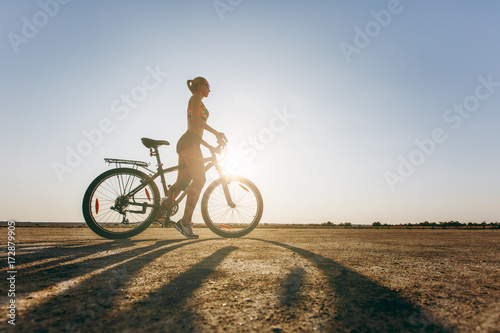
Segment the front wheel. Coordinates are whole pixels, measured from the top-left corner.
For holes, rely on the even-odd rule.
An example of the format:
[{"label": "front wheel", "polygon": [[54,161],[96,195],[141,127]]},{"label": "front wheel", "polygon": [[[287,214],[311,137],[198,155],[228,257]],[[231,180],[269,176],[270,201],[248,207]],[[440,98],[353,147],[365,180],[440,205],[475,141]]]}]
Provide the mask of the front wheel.
[{"label": "front wheel", "polygon": [[263,202],[262,197],[257,187],[249,180],[245,178],[237,176],[231,176],[217,179],[207,187],[201,202],[201,210],[203,218],[207,226],[216,234],[223,237],[230,238],[241,237],[251,232],[259,224],[263,211]]},{"label": "front wheel", "polygon": [[82,207],[83,213],[86,223],[92,231],[101,236],[110,239],[119,239],[128,238],[137,235],[148,227],[157,214],[160,200],[159,190],[154,182],[143,172],[135,169],[125,168],[108,170],[96,178],[89,186],[84,196]]}]

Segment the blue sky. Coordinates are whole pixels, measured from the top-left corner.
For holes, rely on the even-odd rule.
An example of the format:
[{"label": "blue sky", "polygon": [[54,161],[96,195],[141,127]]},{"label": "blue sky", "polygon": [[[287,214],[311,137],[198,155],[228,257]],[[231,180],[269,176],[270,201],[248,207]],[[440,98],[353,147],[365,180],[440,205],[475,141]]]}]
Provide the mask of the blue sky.
[{"label": "blue sky", "polygon": [[[371,224],[458,220],[462,222],[499,221],[500,178],[498,174],[499,156],[500,47],[497,40],[499,4],[495,2],[451,1],[236,1],[37,1],[1,1],[0,26],[0,85],[2,93],[2,201],[0,220],[43,221],[83,221],[80,207],[84,191],[93,178],[109,168],[103,161],[104,156],[152,161],[139,139],[143,137],[165,139],[174,144],[186,128],[185,111],[190,94],[184,82],[197,76],[206,76],[213,89],[205,103],[210,112],[210,125],[226,134],[230,142],[228,160],[239,166],[236,171],[254,181],[263,192],[265,207],[263,222],[318,223],[329,221]],[[161,150],[165,164],[174,165],[177,157],[172,146]]]}]

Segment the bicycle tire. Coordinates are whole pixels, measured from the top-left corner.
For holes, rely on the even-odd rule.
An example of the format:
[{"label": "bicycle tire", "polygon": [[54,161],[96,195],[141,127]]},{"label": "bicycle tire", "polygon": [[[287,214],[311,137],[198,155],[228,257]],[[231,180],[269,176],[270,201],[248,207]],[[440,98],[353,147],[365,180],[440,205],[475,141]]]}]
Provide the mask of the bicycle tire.
[{"label": "bicycle tire", "polygon": [[[207,188],[202,197],[201,208],[202,215],[205,223],[210,230],[221,237],[230,238],[235,238],[244,236],[251,232],[259,223],[263,213],[263,200],[260,192],[256,186],[248,179],[238,176],[230,176],[226,178],[220,178],[211,183]],[[232,208],[228,205],[223,189],[223,184],[227,182],[229,191],[231,198],[236,206]]]},{"label": "bicycle tire", "polygon": [[[110,239],[122,239],[134,236],[145,230],[151,223],[156,216],[159,209],[160,195],[158,188],[154,182],[150,182],[140,191],[130,198],[124,196],[132,189],[147,182],[150,177],[140,170],[129,168],[117,168],[105,172],[100,175],[91,183],[87,189],[83,199],[82,208],[85,221],[89,228],[99,236]],[[119,209],[127,213],[125,215],[117,211],[116,206],[123,207]],[[143,212],[137,211],[141,208],[140,203],[149,205],[142,206]],[[124,223],[124,217],[127,217],[127,223]],[[131,209],[127,209],[130,205]]]}]

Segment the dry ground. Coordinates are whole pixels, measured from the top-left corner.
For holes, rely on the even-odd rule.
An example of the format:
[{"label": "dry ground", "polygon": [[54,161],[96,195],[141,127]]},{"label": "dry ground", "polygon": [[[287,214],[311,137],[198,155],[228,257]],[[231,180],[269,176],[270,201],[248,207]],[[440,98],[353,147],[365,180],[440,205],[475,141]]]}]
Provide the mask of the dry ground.
[{"label": "dry ground", "polygon": [[[113,241],[100,238],[86,228],[16,228],[16,332],[158,332],[314,332],[500,332],[500,232],[493,230],[395,230],[258,229],[242,239],[225,239],[217,237],[207,229],[195,229],[201,236],[199,240],[185,240],[173,229],[152,228],[130,240]],[[6,250],[2,252],[0,331],[10,331],[13,327],[7,324]],[[6,228],[0,228],[2,240],[6,239]]]}]

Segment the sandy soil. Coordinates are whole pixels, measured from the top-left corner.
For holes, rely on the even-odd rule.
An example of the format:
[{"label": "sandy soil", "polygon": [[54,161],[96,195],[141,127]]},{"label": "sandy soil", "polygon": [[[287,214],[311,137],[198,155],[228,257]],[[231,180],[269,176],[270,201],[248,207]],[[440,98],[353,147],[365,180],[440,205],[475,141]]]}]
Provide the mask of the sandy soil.
[{"label": "sandy soil", "polygon": [[[225,239],[217,237],[207,229],[195,229],[201,236],[199,240],[186,240],[172,228],[151,228],[133,239],[116,241],[102,239],[86,228],[18,228],[16,232],[16,331],[23,332],[213,332],[500,332],[500,232],[493,230],[393,230],[257,229],[248,236],[240,239]],[[13,326],[7,323],[8,288],[6,251],[2,251],[0,331],[13,331]],[[7,228],[1,228],[2,245],[6,235]]]}]

